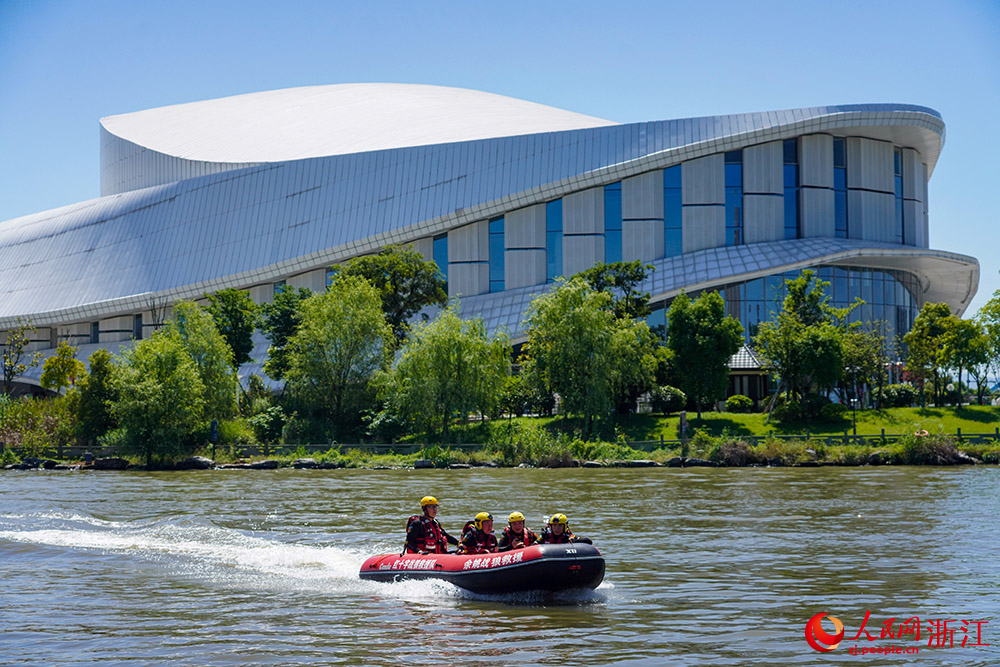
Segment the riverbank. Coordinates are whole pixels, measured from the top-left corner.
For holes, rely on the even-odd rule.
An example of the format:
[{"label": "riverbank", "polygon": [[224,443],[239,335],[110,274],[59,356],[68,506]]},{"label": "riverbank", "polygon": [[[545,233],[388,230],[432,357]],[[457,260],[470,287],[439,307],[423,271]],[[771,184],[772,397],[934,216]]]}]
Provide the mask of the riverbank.
[{"label": "riverbank", "polygon": [[[1000,465],[1000,442],[961,443],[951,436],[918,432],[891,442],[868,444],[833,444],[821,439],[769,439],[759,442],[729,436],[714,437],[700,431],[680,446],[655,448],[650,451],[633,448],[621,443],[587,442],[557,437],[492,444],[475,449],[429,446],[412,453],[376,453],[357,448],[347,449],[332,447],[325,451],[314,453],[303,447],[279,449],[274,455],[240,458],[227,451],[213,460],[210,449],[203,449],[195,456],[143,466],[136,461],[118,457],[98,457],[90,467],[81,461],[36,457],[6,461],[5,470],[45,469],[50,470],[182,470],[205,469],[232,470],[269,470],[284,468],[325,470],[347,468],[386,469],[458,469],[480,467],[508,468],[515,467],[546,468],[659,467],[793,467],[907,465]],[[7,450],[6,459],[16,456]]]}]

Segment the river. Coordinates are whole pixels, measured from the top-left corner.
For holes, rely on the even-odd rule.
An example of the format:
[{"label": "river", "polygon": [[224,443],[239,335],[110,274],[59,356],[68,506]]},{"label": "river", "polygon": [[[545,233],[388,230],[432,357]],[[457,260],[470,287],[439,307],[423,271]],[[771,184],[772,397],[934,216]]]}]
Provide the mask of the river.
[{"label": "river", "polygon": [[[353,665],[530,663],[548,665],[767,665],[840,663],[950,665],[1000,665],[1000,468],[986,466],[955,468],[911,467],[790,469],[321,470],[150,472],[0,472],[0,665]],[[495,598],[471,595],[441,582],[372,583],[358,580],[359,565],[369,555],[399,550],[406,520],[426,493],[441,500],[440,521],[453,534],[477,511],[492,511],[500,528],[507,513],[519,509],[537,531],[544,513],[565,512],[574,531],[592,538],[608,559],[606,580],[596,591],[544,597]],[[844,641],[831,653],[818,653],[805,640],[806,621],[821,611],[834,615],[847,627]],[[920,617],[921,638],[879,638],[884,621]],[[950,619],[954,646],[928,647],[931,623]],[[852,655],[850,648],[920,647],[920,654]],[[871,639],[852,641],[867,613]]]}]

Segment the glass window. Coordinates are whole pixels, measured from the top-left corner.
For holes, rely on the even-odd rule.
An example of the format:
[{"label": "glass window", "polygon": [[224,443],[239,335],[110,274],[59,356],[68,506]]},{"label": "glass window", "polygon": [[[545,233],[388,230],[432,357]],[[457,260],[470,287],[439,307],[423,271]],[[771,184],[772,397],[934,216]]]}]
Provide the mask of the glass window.
[{"label": "glass window", "polygon": [[277,282],[273,284],[273,294],[277,295],[284,292],[286,285],[286,281],[282,280]]},{"label": "glass window", "polygon": [[133,338],[136,340],[142,340],[143,334],[143,319],[142,314],[134,315],[133,326]]},{"label": "glass window", "polygon": [[563,214],[562,199],[557,199],[546,204],[546,264],[547,282],[552,282],[558,277],[562,275],[562,266],[563,254],[562,250],[563,230]]},{"label": "glass window", "polygon": [[489,266],[490,292],[499,292],[504,290],[505,280],[505,266],[504,259],[505,249],[504,226],[504,218],[500,217],[489,222]]},{"label": "glass window", "polygon": [[742,209],[743,189],[743,178],[742,151],[730,151],[725,154],[725,204],[726,230],[725,245],[730,246],[742,244],[743,230]]},{"label": "glass window", "polygon": [[783,160],[785,164],[798,164],[797,139],[786,139],[783,143]]},{"label": "glass window", "polygon": [[100,343],[100,326],[99,322],[91,322],[91,343],[94,344]]},{"label": "glass window", "polygon": [[622,243],[621,239],[622,225],[622,194],[621,183],[619,182],[605,186],[604,193],[605,241],[605,263],[619,262],[622,260]]},{"label": "glass window", "polygon": [[666,257],[680,256],[683,252],[683,215],[682,192],[682,170],[681,165],[675,165],[664,170],[664,253]]},{"label": "glass window", "polygon": [[833,140],[833,150],[834,168],[846,168],[846,143],[844,138],[835,138]]},{"label": "glass window", "polygon": [[445,288],[447,291],[448,271],[448,238],[446,233],[433,237],[433,258],[446,284]]}]

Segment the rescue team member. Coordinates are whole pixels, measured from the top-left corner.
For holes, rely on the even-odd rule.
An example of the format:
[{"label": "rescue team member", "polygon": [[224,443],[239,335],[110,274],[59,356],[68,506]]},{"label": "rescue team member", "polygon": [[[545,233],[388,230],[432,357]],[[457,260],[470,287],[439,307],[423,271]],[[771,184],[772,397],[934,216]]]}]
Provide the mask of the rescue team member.
[{"label": "rescue team member", "polygon": [[417,553],[421,554],[436,553],[447,553],[447,544],[457,545],[459,541],[447,533],[436,520],[438,509],[438,500],[432,496],[426,496],[421,499],[422,514],[410,517],[408,521],[404,553]]},{"label": "rescue team member", "polygon": [[486,512],[480,512],[475,517],[472,524],[464,534],[458,549],[458,554],[473,554],[492,553],[497,551],[497,539],[493,532],[493,518],[491,514]]},{"label": "rescue team member", "polygon": [[503,532],[498,544],[498,551],[504,551],[514,549],[518,549],[538,543],[539,539],[536,534],[525,526],[525,518],[522,512],[516,511],[509,515],[508,520],[508,526],[504,528]]},{"label": "rescue team member", "polygon": [[566,515],[561,513],[557,513],[552,516],[543,532],[541,539],[541,544],[559,544],[577,542],[592,544],[592,541],[588,538],[576,535],[571,532],[568,526],[568,519]]}]

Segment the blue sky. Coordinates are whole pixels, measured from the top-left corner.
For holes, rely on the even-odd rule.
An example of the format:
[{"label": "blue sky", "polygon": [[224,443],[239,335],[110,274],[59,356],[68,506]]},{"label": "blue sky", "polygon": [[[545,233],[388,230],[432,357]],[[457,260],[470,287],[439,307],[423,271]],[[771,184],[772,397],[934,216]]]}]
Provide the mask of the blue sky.
[{"label": "blue sky", "polygon": [[473,88],[516,97],[621,122],[653,120],[842,103],[905,102],[937,108],[947,123],[946,146],[930,183],[931,247],[977,256],[981,264],[980,288],[968,316],[1000,288],[1000,220],[996,216],[1000,151],[1000,3],[995,0],[940,2],[503,2],[226,2],[174,0],[170,2],[0,0],[0,221],[98,196],[98,119],[104,116],[242,93],[304,85],[350,82],[413,82]]}]

